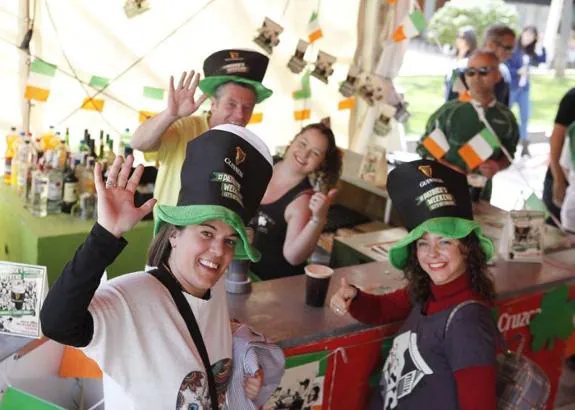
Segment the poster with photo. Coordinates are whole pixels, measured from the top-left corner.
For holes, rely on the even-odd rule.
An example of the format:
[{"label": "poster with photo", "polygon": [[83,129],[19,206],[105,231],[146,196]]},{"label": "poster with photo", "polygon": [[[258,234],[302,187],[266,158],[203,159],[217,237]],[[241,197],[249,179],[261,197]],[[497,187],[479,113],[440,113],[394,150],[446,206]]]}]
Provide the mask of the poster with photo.
[{"label": "poster with photo", "polygon": [[40,309],[46,293],[48,284],[47,279],[46,267],[34,265],[30,265],[0,261],[0,333],[33,338],[39,338],[41,334],[39,318]]},{"label": "poster with photo", "polygon": [[269,18],[267,16],[261,26],[258,30],[258,34],[254,41],[257,44],[269,54],[272,54],[273,48],[277,46],[280,43],[279,36],[283,31],[283,27],[278,24]]},{"label": "poster with photo", "polygon": [[287,357],[286,360],[286,369],[282,381],[263,408],[265,410],[321,410],[323,405],[324,387],[324,382],[327,366],[329,351],[319,352]]},{"label": "poster with photo", "polygon": [[328,82],[328,78],[332,75],[334,71],[333,66],[336,61],[336,57],[322,51],[319,51],[315,65],[313,70],[311,73],[312,76],[327,84]]},{"label": "poster with photo", "polygon": [[506,225],[503,232],[503,236],[500,242],[500,252],[504,258],[510,261],[531,262],[541,262],[543,257],[544,245],[545,213],[540,211],[521,210],[519,211],[510,211]]}]

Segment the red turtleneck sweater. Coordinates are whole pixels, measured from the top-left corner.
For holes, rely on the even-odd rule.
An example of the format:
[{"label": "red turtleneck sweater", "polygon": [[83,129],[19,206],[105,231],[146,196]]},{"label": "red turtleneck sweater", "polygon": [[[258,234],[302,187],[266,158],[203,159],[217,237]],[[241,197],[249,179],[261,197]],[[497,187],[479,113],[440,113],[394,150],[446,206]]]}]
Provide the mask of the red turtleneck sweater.
[{"label": "red turtleneck sweater", "polygon": [[[496,367],[492,366],[479,366],[462,369],[455,372],[454,376],[456,380],[460,410],[496,410]],[[392,293],[383,295],[373,295],[359,291],[357,296],[350,306],[350,314],[359,321],[372,324],[383,324],[405,319],[408,315],[413,306],[408,293],[405,288]],[[432,294],[424,309],[424,314],[431,314],[436,313],[470,299],[479,300],[484,300],[472,291],[469,275],[465,274],[451,282],[444,285],[431,285]]]}]

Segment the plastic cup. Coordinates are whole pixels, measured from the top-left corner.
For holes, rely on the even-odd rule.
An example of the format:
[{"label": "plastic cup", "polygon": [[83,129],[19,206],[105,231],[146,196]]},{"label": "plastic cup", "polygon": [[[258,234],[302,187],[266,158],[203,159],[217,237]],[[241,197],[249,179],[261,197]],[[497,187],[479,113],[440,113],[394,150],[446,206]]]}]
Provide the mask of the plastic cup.
[{"label": "plastic cup", "polygon": [[326,297],[329,286],[330,280],[334,272],[333,269],[323,265],[313,264],[305,266],[306,284],[306,304],[315,307],[323,307],[325,302]]}]

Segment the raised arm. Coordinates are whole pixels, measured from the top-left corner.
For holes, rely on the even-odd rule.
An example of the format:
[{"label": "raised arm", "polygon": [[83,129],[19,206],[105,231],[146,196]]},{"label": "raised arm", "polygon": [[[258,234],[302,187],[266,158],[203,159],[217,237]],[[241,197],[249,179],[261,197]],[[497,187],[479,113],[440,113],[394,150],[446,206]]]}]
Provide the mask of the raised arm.
[{"label": "raised arm", "polygon": [[87,346],[93,337],[93,320],[88,307],[97,289],[104,271],[114,260],[128,243],[121,236],[131,229],[148,213],[152,210],[155,200],[150,200],[138,209],[134,206],[133,195],[143,172],[143,166],[139,166],[128,179],[133,160],[130,155],[124,165],[122,157],[117,156],[105,186],[101,174],[101,166],[97,163],[94,172],[98,201],[98,221],[83,244],[79,247],[71,261],[67,263],[62,273],[50,290],[44,302],[40,315],[43,333],[50,338],[64,344],[79,347]]},{"label": "raised arm", "polygon": [[161,138],[172,124],[179,119],[193,114],[201,105],[206,100],[208,96],[204,94],[196,101],[194,95],[199,82],[200,76],[192,70],[189,74],[183,71],[177,88],[174,87],[174,77],[170,77],[169,93],[168,98],[168,106],[164,111],[142,123],[136,130],[132,137],[131,144],[133,148],[144,152],[157,151],[161,144]]},{"label": "raised arm", "polygon": [[283,252],[284,256],[289,263],[293,265],[297,265],[306,261],[308,257],[312,254],[317,244],[319,238],[327,221],[327,214],[331,203],[335,197],[337,190],[333,189],[326,195],[318,191],[312,195],[304,194],[299,196],[291,202],[286,211],[287,230],[283,248]]}]

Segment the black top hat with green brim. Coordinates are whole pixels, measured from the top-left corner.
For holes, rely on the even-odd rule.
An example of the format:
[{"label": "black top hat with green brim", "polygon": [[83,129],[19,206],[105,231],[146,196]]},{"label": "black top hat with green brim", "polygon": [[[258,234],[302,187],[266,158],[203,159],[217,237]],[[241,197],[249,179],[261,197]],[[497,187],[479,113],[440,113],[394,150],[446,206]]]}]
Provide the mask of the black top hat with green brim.
[{"label": "black top hat with green brim", "polygon": [[256,263],[260,258],[259,252],[250,245],[245,227],[257,210],[272,175],[272,157],[265,143],[252,132],[240,126],[225,124],[213,128],[188,143],[185,158],[181,172],[181,186],[177,206],[157,205],[156,209],[154,231],[154,236],[164,222],[179,226],[198,224],[209,220],[220,219],[235,230],[241,240],[237,242],[234,259],[248,259]]},{"label": "black top hat with green brim", "polygon": [[256,95],[256,103],[260,103],[274,93],[262,84],[269,61],[268,57],[256,51],[237,49],[229,49],[227,50],[221,50],[210,55],[204,62],[203,68],[204,72],[204,77],[199,83],[200,89],[207,95],[213,96],[219,86],[231,82],[245,84],[253,88]]},{"label": "black top hat with green brim", "polygon": [[484,235],[479,224],[473,220],[472,206],[466,176],[455,171],[437,162],[429,160],[419,160],[399,165],[388,174],[387,190],[394,206],[398,213],[401,220],[409,232],[407,236],[395,244],[389,251],[390,264],[399,269],[405,268],[409,255],[409,245],[421,237],[427,232],[454,239],[461,239],[472,233],[476,235],[487,260],[491,258],[494,250],[491,240]]}]

